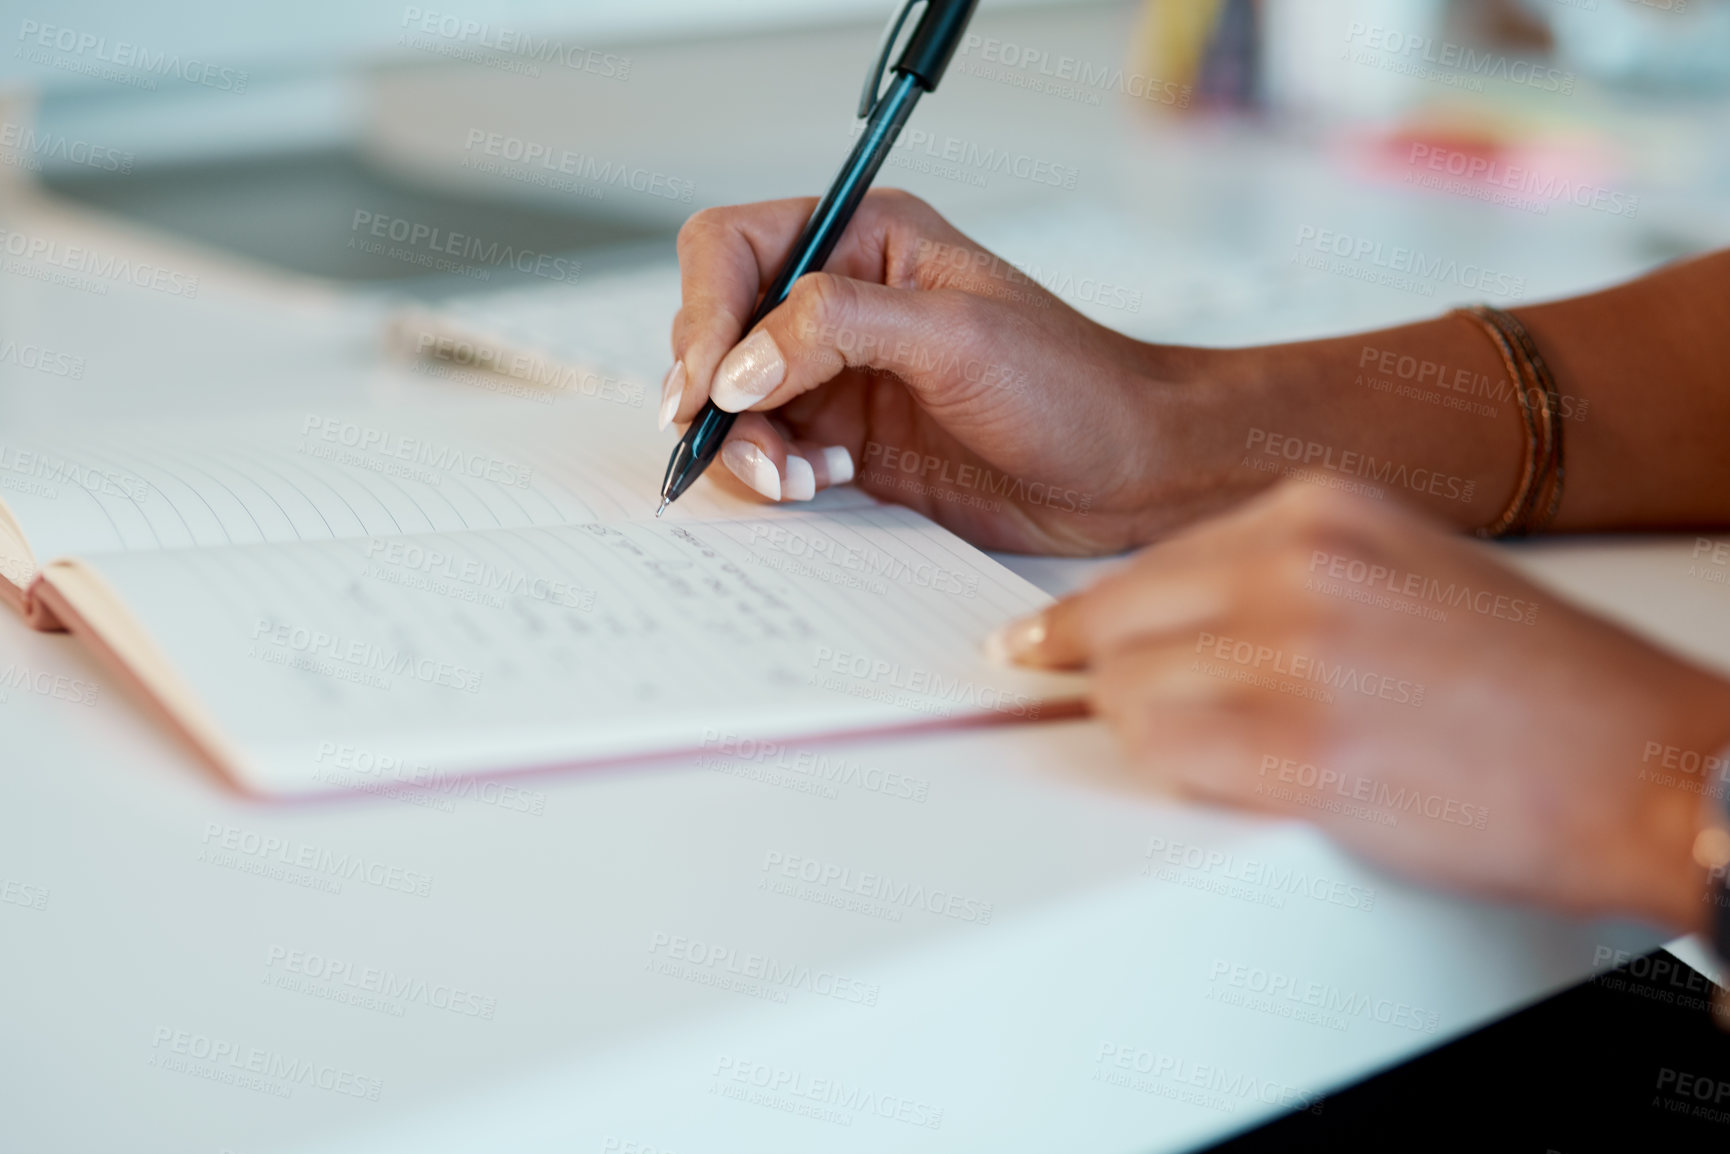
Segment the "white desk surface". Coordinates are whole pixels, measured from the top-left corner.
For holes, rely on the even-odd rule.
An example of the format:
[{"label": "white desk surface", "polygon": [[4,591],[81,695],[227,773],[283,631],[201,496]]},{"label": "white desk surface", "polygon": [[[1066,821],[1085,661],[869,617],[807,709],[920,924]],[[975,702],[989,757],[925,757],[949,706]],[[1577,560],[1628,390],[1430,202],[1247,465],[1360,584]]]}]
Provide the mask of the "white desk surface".
[{"label": "white desk surface", "polygon": [[[93,708],[14,691],[0,707],[0,881],[47,889],[45,909],[0,901],[0,1137],[29,1151],[651,1151],[1048,1150],[1115,1152],[1174,1150],[1255,1122],[1281,1088],[1313,1094],[1462,1032],[1591,973],[1596,950],[1650,946],[1654,934],[1471,901],[1417,888],[1344,856],[1311,829],[1173,803],[1136,787],[1102,728],[1086,720],[849,744],[832,752],[930,781],[924,803],[847,787],[831,798],[713,771],[694,760],[521,779],[543,810],[531,815],[469,797],[435,807],[370,796],[325,805],[271,806],[236,800],[66,636],[34,634],[0,616],[0,666],[71,673],[103,684]],[[118,286],[105,297],[0,275],[5,332],[86,356],[85,378],[75,383],[0,363],[0,430],[86,417],[252,408],[290,396],[309,404],[446,387],[384,361],[375,338],[380,303],[288,288],[172,253],[207,276],[195,302]],[[1562,589],[1717,665],[1730,667],[1730,593],[1686,576],[1686,541],[1532,546],[1514,556]],[[898,921],[775,893],[763,865],[775,855],[808,857],[992,903],[989,925],[904,908]],[[208,858],[227,827],[432,875],[425,898],[350,879],[331,893]],[[1206,891],[1207,868],[1147,876],[1155,838],[1375,891],[1370,910],[1246,885],[1228,896]],[[704,966],[658,970],[676,937],[845,978],[844,989],[877,991],[871,1007],[824,995],[826,977],[764,998],[714,986]],[[373,1007],[337,999],[343,983],[284,980],[290,953],[388,971],[408,992]],[[1585,280],[1621,274],[1637,263],[1625,232],[1587,251],[1559,224],[1546,230]],[[3,208],[9,226],[135,242],[17,197]],[[1263,218],[1273,260],[1289,259],[1304,186],[1283,184]],[[1317,1018],[1292,998],[1245,1006],[1243,986],[1274,977],[1334,1003]],[[1017,560],[1025,574],[1055,590],[1085,580],[1088,564]],[[256,1050],[260,1065],[313,1070],[306,1082],[235,1083]],[[790,1089],[824,1097],[832,1085],[827,1118],[796,1114]],[[473,1017],[434,1005],[453,986],[492,1013]],[[176,1041],[240,1055],[240,1067],[175,1054]],[[1200,209],[1165,213],[1174,233],[1208,225]],[[1354,211],[1311,181],[1310,210]],[[1395,309],[1420,316],[1443,302],[1405,299]],[[897,1110],[942,1121],[934,1130],[892,1117]],[[1134,194],[1150,190],[1144,170],[1121,181]],[[1151,314],[1105,319],[1157,329]],[[752,1075],[778,1090],[753,1100]]]}]

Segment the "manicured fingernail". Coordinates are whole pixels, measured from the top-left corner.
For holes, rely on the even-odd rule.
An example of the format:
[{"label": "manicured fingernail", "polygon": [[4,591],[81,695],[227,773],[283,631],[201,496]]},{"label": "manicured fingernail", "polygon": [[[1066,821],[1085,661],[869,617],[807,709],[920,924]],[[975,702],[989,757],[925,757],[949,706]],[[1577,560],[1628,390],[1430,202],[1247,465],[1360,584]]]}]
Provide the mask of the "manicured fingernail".
[{"label": "manicured fingernail", "polygon": [[717,369],[710,391],[711,398],[719,408],[732,412],[742,411],[759,401],[779,385],[785,377],[786,363],[773,338],[765,330],[758,330],[727,354]]},{"label": "manicured fingernail", "polygon": [[781,482],[773,463],[761,449],[749,441],[738,440],[725,443],[722,452],[722,461],[730,471],[744,483],[767,498],[778,501],[781,497]]},{"label": "manicured fingernail", "polygon": [[1046,639],[1048,628],[1043,612],[1002,625],[988,636],[984,644],[985,655],[991,660],[1000,664],[1015,663],[1032,654]]},{"label": "manicured fingernail", "polygon": [[816,488],[813,468],[805,457],[790,452],[787,457],[786,472],[785,496],[787,500],[798,501],[809,501],[815,496]]},{"label": "manicured fingernail", "polygon": [[658,417],[658,429],[662,430],[666,429],[678,410],[682,396],[686,379],[686,374],[682,361],[676,361],[667,373],[662,386],[662,397]]},{"label": "manicured fingernail", "polygon": [[844,484],[852,480],[855,475],[855,466],[849,451],[845,446],[827,446],[821,450],[827,470],[830,485]]}]

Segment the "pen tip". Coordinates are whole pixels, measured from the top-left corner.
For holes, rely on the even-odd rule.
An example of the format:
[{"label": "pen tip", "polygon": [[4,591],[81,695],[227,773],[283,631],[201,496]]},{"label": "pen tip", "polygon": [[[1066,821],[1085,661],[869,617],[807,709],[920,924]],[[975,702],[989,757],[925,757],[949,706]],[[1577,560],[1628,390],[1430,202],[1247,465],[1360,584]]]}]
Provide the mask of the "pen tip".
[{"label": "pen tip", "polygon": [[663,514],[669,503],[667,498],[663,496],[655,515],[658,519]]}]

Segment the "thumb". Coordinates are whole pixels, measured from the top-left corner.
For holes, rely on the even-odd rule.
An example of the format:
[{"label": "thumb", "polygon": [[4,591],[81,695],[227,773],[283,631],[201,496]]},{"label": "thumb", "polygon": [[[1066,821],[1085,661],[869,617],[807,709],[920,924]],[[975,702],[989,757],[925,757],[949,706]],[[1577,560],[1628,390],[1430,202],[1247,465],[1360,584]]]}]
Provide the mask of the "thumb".
[{"label": "thumb", "polygon": [[963,293],[902,289],[820,272],[799,278],[786,301],[720,361],[708,391],[717,406],[728,411],[776,408],[833,378],[846,367],[891,371],[930,401],[967,377],[967,365],[979,367],[982,376],[984,360],[970,357],[965,350],[981,345],[976,309],[965,308]]},{"label": "thumb", "polygon": [[998,663],[1050,668],[1077,668],[1095,664],[1103,657],[1131,646],[1187,644],[1208,629],[1219,629],[1231,608],[1230,582],[1211,562],[1187,559],[1169,543],[1144,552],[1129,565],[1106,575],[1087,588],[1049,604],[1035,614],[1004,624],[986,640],[986,653]]},{"label": "thumb", "polygon": [[1018,665],[1056,669],[1077,669],[1087,665],[1090,654],[1083,619],[1089,608],[1089,592],[1082,592],[1060,600],[1032,614],[1004,624],[987,637],[984,647],[988,658],[998,665]]}]

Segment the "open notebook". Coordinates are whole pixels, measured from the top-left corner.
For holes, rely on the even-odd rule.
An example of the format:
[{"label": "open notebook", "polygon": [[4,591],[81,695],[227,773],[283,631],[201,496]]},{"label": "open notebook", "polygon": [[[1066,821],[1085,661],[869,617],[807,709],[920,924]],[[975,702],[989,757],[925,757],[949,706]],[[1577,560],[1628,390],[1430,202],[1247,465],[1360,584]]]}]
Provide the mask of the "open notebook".
[{"label": "open notebook", "polygon": [[138,683],[194,745],[244,789],[270,796],[324,792],[371,780],[403,781],[590,761],[983,718],[1033,719],[1078,696],[1074,678],[1001,669],[982,658],[979,645],[995,625],[1047,602],[1046,595],[925,518],[848,488],[828,492],[806,508],[766,507],[701,483],[657,521],[652,510],[669,443],[638,409],[598,403],[570,412],[495,405],[425,412],[296,412],[0,445],[0,590],[38,628],[68,627]]}]

